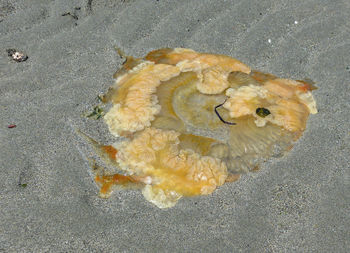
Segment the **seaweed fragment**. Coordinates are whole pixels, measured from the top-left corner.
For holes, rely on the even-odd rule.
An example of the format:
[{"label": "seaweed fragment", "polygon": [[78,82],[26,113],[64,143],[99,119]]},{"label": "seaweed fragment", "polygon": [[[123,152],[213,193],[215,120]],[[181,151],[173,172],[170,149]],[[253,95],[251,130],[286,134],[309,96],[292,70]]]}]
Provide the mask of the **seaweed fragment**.
[{"label": "seaweed fragment", "polygon": [[62,16],[71,16],[73,19],[78,20],[78,16],[74,13],[72,13],[68,12],[61,15]]},{"label": "seaweed fragment", "polygon": [[103,109],[98,106],[95,106],[92,112],[88,115],[85,117],[92,118],[92,117],[98,120],[99,119],[104,115],[104,113]]},{"label": "seaweed fragment", "polygon": [[214,110],[219,119],[224,123],[230,125],[236,125],[236,123],[232,122],[225,121],[221,116],[217,110],[219,107],[223,106],[226,101],[226,99],[223,103],[216,106],[215,106]]},{"label": "seaweed fragment", "polygon": [[87,3],[87,11],[90,13],[92,13],[92,1],[94,0],[88,0]]}]

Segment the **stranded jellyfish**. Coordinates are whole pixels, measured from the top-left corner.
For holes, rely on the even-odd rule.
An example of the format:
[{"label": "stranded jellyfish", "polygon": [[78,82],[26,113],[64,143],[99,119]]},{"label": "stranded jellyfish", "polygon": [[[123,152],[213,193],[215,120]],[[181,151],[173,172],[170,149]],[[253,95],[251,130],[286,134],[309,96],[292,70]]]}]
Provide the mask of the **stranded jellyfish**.
[{"label": "stranded jellyfish", "polygon": [[124,137],[112,145],[104,146],[90,139],[104,160],[113,165],[119,173],[109,173],[95,165],[95,180],[100,188],[100,196],[107,198],[117,186],[135,186],[140,187],[145,198],[160,208],[173,207],[181,197],[211,194],[219,185],[239,179],[241,174],[256,170],[259,164],[269,158],[283,155],[301,135],[305,129],[308,115],[317,113],[316,104],[311,92],[315,88],[310,83],[279,78],[273,75],[251,70],[247,65],[233,58],[223,55],[199,53],[189,49],[178,48],[174,49],[160,49],[151,52],[142,59],[128,57],[120,70],[115,73],[116,82],[101,99],[105,103],[111,103],[111,109],[103,116],[110,133],[116,137]]}]

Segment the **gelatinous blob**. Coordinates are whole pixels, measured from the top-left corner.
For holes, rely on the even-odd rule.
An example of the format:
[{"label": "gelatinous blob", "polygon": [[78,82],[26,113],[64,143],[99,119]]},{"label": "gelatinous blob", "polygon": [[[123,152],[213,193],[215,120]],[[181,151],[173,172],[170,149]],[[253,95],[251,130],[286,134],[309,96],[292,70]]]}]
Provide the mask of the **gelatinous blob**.
[{"label": "gelatinous blob", "polygon": [[104,146],[88,138],[102,157],[125,175],[119,174],[109,175],[101,170],[97,170],[95,180],[101,188],[101,197],[108,197],[116,185],[139,185],[146,199],[161,208],[172,207],[183,196],[192,196],[209,194],[224,183],[238,180],[241,174],[251,171],[256,171],[260,163],[272,156],[276,157],[284,154],[301,135],[305,129],[307,119],[310,113],[317,113],[316,104],[311,93],[314,88],[312,84],[305,81],[297,81],[279,78],[273,75],[250,70],[248,66],[233,58],[222,55],[199,53],[189,49],[161,49],[150,52],[144,59],[128,57],[122,68],[114,75],[116,82],[102,98],[102,102],[111,102],[113,107],[105,114],[104,119],[112,135],[128,137],[108,146]]}]

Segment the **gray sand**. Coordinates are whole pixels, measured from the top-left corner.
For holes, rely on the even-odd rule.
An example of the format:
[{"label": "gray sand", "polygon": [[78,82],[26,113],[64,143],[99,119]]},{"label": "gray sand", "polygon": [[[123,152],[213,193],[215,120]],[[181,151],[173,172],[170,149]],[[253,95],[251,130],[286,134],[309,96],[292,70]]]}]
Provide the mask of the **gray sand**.
[{"label": "gray sand", "polygon": [[[258,252],[350,252],[350,178],[349,174],[350,110],[349,96],[350,70],[350,2],[346,0],[268,1],[257,0],[213,1],[184,1],[164,0],[142,1],[124,0],[93,1],[90,8],[87,1],[0,0],[0,149],[0,252]],[[238,58],[254,68],[288,78],[314,80],[319,88],[314,94],[318,104],[319,113],[310,117],[306,132],[287,156],[267,162],[259,172],[246,175],[237,183],[224,185],[211,196],[183,199],[172,209],[161,210],[145,200],[139,191],[118,191],[108,200],[98,198],[96,188],[88,172],[89,168],[86,158],[93,156],[93,151],[73,130],[78,128],[104,142],[111,141],[103,122],[85,119],[81,114],[92,109],[97,102],[96,96],[107,89],[113,82],[112,75],[122,62],[113,49],[118,45],[128,54],[141,57],[151,50],[163,47],[188,47],[199,51],[225,54]],[[15,48],[29,55],[27,62],[17,63],[7,56],[7,48]],[[8,129],[8,124],[17,124],[16,128]],[[69,11],[72,15],[61,16]]]}]

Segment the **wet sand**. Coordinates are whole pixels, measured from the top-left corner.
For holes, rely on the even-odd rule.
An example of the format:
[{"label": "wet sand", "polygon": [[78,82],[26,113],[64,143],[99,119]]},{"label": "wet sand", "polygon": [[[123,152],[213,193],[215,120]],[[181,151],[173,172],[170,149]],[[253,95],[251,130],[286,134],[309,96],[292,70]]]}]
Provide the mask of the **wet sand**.
[{"label": "wet sand", "polygon": [[[0,7],[0,208],[0,252],[326,252],[350,252],[350,173],[349,169],[350,117],[350,1],[263,1],[259,0],[211,1],[131,1],[67,1],[18,1],[0,0]],[[266,162],[258,172],[245,175],[237,182],[225,185],[209,196],[182,199],[174,208],[162,210],[146,201],[140,191],[118,191],[107,200],[97,197],[98,191],[89,173],[88,157],[94,157],[94,152],[73,130],[78,128],[105,143],[111,142],[105,123],[84,117],[98,102],[96,97],[113,83],[112,75],[121,65],[122,61],[114,49],[115,45],[122,48],[126,54],[141,57],[151,50],[164,47],[185,47],[204,52],[228,54],[256,69],[292,79],[312,79],[320,89],[313,92],[320,113],[310,116],[305,133],[287,156]],[[12,47],[29,55],[28,61],[17,63],[6,54]],[[13,123],[16,127],[8,128]]]}]

